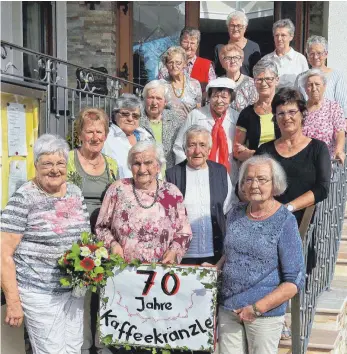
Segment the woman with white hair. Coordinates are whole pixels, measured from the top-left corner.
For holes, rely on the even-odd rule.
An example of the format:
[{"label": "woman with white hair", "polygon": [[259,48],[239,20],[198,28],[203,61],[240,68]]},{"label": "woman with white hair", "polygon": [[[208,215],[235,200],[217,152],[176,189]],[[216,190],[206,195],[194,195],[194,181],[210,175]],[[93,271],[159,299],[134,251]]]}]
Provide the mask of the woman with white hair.
[{"label": "woman with white hair", "polygon": [[133,146],[130,150],[128,156],[128,165],[131,170],[133,177],[119,180],[115,182],[109,187],[102,205],[96,227],[96,234],[99,239],[104,241],[106,246],[111,248],[112,253],[121,255],[128,262],[134,259],[138,259],[142,262],[180,263],[189,246],[192,234],[183,200],[183,196],[176,186],[170,183],[159,180],[158,175],[165,160],[163,151],[160,145],[150,141],[142,141]]},{"label": "woman with white hair", "polygon": [[[228,44],[233,44],[238,46],[243,50],[244,54],[241,70],[242,74],[252,77],[253,67],[258,61],[261,57],[260,49],[258,44],[244,37],[248,24],[248,19],[246,15],[243,11],[234,11],[227,16],[226,24],[228,29],[229,37],[230,38]],[[224,44],[218,44],[215,48],[215,61],[214,59],[216,75],[220,76],[225,75],[225,71],[223,68],[221,63],[220,52]]]},{"label": "woman with white hair", "polygon": [[137,142],[145,140],[154,140],[154,137],[145,129],[140,126],[140,121],[143,104],[139,97],[132,94],[122,94],[116,101],[112,114],[112,122],[102,152],[116,161],[118,165],[118,170],[119,178],[129,177],[132,175],[127,163],[128,152]]},{"label": "woman with white hair", "polygon": [[303,126],[303,133],[310,138],[314,138],[323,141],[327,144],[331,157],[338,160],[343,164],[345,159],[345,154],[344,150],[346,126],[343,111],[338,103],[324,98],[324,94],[327,84],[327,80],[325,74],[319,69],[311,69],[303,76],[302,81],[305,87],[306,93],[308,97],[307,106],[307,114],[306,114]]},{"label": "woman with white hair", "polygon": [[280,78],[278,88],[286,87],[289,88],[293,88],[297,77],[301,73],[308,70],[308,66],[306,58],[300,53],[296,51],[290,46],[290,42],[294,39],[295,27],[293,23],[290,19],[283,19],[273,23],[273,32],[275,47],[275,51],[263,57],[274,61],[278,67],[279,77]]},{"label": "woman with white hair", "polygon": [[166,66],[169,75],[163,82],[167,84],[170,108],[180,117],[186,118],[190,111],[201,106],[202,98],[202,92],[200,82],[187,74],[186,69],[188,64],[187,55],[185,51],[182,47],[174,46],[168,49],[162,56],[162,63]]},{"label": "woman with white hair", "polygon": [[61,286],[60,278],[65,275],[58,267],[57,261],[70,246],[80,238],[81,232],[90,231],[89,216],[81,191],[77,186],[66,181],[69,146],[62,138],[45,133],[34,143],[34,159],[36,174],[34,179],[25,183],[13,194],[3,212],[1,220],[1,287],[5,294],[7,305],[5,322],[12,326],[19,327],[24,319],[34,354],[57,353],[80,353],[83,340],[83,319],[84,297],[78,298],[72,296],[71,288]]},{"label": "woman with white hair", "polygon": [[283,205],[274,199],[286,190],[287,185],[285,172],[279,163],[267,155],[253,157],[244,162],[240,169],[239,184],[249,203],[240,203],[230,211],[227,218],[226,235],[224,242],[224,255],[217,264],[218,268],[222,270],[222,285],[218,324],[219,328],[219,353],[224,354],[277,354],[288,300],[304,287],[305,281],[305,272],[302,245],[295,216]]},{"label": "woman with white hair", "polygon": [[[313,69],[320,69],[324,73],[327,80],[326,88],[324,93],[324,97],[332,101],[336,101],[340,105],[344,112],[345,119],[347,119],[347,83],[343,73],[338,70],[333,69],[326,66],[326,63],[328,55],[328,41],[324,37],[313,35],[308,38],[306,45],[306,53],[309,63]],[[306,72],[298,76],[295,84],[295,88],[300,91],[306,100],[308,99],[305,88],[305,85],[302,81]]]},{"label": "woman with white hair", "polygon": [[166,162],[166,169],[175,165],[175,159],[173,151],[173,145],[180,127],[185,120],[174,113],[176,112],[165,108],[168,102],[168,88],[161,80],[154,80],[147,83],[143,90],[144,106],[144,112],[141,117],[140,122],[141,127],[149,131],[152,136],[154,136],[156,142],[163,145]]}]

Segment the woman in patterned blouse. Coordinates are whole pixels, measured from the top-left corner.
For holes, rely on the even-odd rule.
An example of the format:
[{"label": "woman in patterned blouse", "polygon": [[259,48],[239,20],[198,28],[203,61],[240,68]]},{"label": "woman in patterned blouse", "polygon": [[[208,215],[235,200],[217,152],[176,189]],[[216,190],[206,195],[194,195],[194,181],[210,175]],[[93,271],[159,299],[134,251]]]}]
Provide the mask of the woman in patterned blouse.
[{"label": "woman in patterned blouse", "polygon": [[189,112],[196,108],[201,107],[202,97],[202,92],[200,84],[198,80],[191,78],[186,74],[185,69],[187,65],[187,56],[185,50],[181,47],[170,47],[163,56],[162,60],[168,71],[169,75],[168,79],[164,82],[167,84],[169,92],[169,98],[170,108],[174,110],[181,118],[186,118]]},{"label": "woman in patterned blouse", "polygon": [[162,165],[165,161],[162,147],[150,141],[142,141],[133,146],[129,152],[128,163],[134,178],[127,178],[116,181],[110,187],[107,192],[101,208],[96,226],[97,237],[105,242],[106,246],[111,248],[112,253],[121,255],[128,262],[134,259],[138,259],[142,262],[156,262],[169,263],[180,262],[188,248],[192,237],[192,233],[183,201],[183,196],[177,187],[170,183],[159,180],[158,175]]},{"label": "woman in patterned blouse", "polygon": [[223,47],[219,53],[220,57],[220,61],[223,67],[226,71],[226,77],[234,81],[236,85],[235,92],[236,96],[234,100],[231,105],[236,111],[240,112],[249,105],[253,104],[257,101],[259,96],[252,78],[241,73],[241,69],[243,61],[244,56],[244,52],[241,48],[234,44],[228,44]]},{"label": "woman in patterned blouse", "polygon": [[326,99],[324,95],[327,83],[327,79],[324,73],[318,69],[311,69],[304,76],[303,81],[307,96],[308,96],[307,107],[308,112],[304,121],[303,132],[306,136],[323,141],[327,144],[331,157],[336,159],[343,164],[345,157],[344,147],[345,143],[345,139],[346,125],[342,108],[337,102]]}]

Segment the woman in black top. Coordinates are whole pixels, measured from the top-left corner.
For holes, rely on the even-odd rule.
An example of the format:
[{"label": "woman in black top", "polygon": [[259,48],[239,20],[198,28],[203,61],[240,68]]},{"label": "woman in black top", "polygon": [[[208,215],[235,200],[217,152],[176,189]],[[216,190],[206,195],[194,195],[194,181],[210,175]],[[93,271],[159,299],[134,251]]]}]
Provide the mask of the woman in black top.
[{"label": "woman in black top", "polygon": [[319,140],[306,137],[302,131],[302,124],[306,110],[305,102],[297,91],[291,89],[283,88],[275,96],[272,103],[272,111],[276,118],[277,123],[281,132],[281,137],[273,141],[261,145],[255,154],[260,154],[267,153],[281,164],[287,175],[288,188],[277,200],[285,204],[290,211],[294,213],[299,225],[306,207],[313,205],[327,198],[329,190],[331,173],[331,162],[329,152],[326,144]]}]

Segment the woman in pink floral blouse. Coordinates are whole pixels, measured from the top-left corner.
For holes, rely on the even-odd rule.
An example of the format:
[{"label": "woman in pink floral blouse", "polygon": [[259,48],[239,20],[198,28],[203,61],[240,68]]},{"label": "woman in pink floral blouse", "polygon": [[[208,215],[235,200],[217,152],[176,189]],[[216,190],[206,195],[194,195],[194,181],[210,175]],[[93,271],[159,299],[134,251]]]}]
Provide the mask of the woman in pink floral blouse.
[{"label": "woman in pink floral blouse", "polygon": [[323,97],[326,88],[327,80],[323,72],[319,69],[310,69],[305,75],[303,81],[305,85],[305,89],[308,96],[307,107],[308,112],[305,118],[303,129],[303,133],[308,137],[317,139],[323,141],[327,144],[331,157],[337,159],[343,164],[345,159],[345,154],[344,150],[345,140],[346,124],[343,111],[339,104],[335,101],[331,101]]},{"label": "woman in pink floral blouse", "polygon": [[128,163],[134,178],[127,178],[116,181],[109,188],[104,199],[96,225],[96,231],[97,237],[105,242],[106,246],[112,248],[112,253],[121,255],[127,261],[138,259],[143,262],[179,263],[188,249],[192,236],[192,232],[189,223],[181,192],[173,184],[159,180],[158,175],[162,165],[165,161],[163,152],[161,147],[150,141],[142,141],[133,146],[129,152]]}]

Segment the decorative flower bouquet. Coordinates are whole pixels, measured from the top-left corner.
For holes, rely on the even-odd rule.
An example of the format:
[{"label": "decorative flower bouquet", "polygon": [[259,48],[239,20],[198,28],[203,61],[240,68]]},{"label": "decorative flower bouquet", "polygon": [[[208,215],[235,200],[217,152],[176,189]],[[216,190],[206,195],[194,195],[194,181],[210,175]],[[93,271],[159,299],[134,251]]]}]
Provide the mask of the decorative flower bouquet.
[{"label": "decorative flower bouquet", "polygon": [[80,240],[72,245],[71,249],[67,250],[58,262],[59,265],[68,275],[60,279],[61,286],[66,286],[73,287],[73,294],[76,296],[83,296],[89,287],[94,293],[100,288],[106,285],[107,278],[114,275],[113,270],[114,267],[121,268],[126,267],[126,263],[123,258],[118,255],[109,254],[102,241],[96,241],[94,235],[87,232],[82,232]]}]

